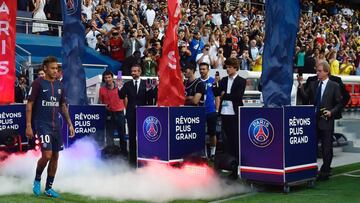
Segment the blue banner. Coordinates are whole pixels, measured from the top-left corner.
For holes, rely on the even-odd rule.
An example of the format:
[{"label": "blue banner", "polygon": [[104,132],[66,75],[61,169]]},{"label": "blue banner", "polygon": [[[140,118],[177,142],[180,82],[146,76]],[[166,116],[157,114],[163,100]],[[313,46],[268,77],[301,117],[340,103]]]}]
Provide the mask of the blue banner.
[{"label": "blue banner", "polygon": [[82,54],[84,49],[85,31],[83,24],[81,22],[81,0],[61,0],[63,21],[63,35],[62,39],[63,53],[62,67],[63,71],[63,82],[65,87],[65,91],[67,98],[69,104],[74,105],[88,105],[86,90],[86,81],[85,72],[80,58]]},{"label": "blue banner", "polygon": [[25,134],[26,126],[26,122],[25,105],[23,104],[16,104],[12,105],[0,105],[0,131],[5,131],[13,133],[15,135],[21,135],[21,138],[22,142],[27,142],[27,139]]},{"label": "blue banner", "polygon": [[262,85],[262,90],[265,107],[280,107],[284,105],[290,105],[290,98],[293,81],[293,61],[296,37],[298,31],[300,11],[300,4],[299,0],[292,0],[284,2],[283,0],[266,0],[265,33],[266,33],[263,57],[263,64],[261,81]]},{"label": "blue banner", "polygon": [[75,132],[75,138],[69,138],[68,126],[64,120],[63,123],[63,137],[65,147],[68,147],[78,139],[86,136],[90,136],[94,138],[101,145],[104,141],[104,135],[106,115],[105,106],[103,105],[93,105],[85,106],[73,105],[69,105],[69,112],[70,118],[73,124]]}]

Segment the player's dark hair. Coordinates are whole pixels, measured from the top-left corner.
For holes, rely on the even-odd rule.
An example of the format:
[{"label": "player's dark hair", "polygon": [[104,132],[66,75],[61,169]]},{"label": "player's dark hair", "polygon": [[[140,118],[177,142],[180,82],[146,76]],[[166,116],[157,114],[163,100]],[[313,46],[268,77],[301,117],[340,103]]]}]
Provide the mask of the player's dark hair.
[{"label": "player's dark hair", "polygon": [[49,56],[45,58],[42,63],[42,67],[44,67],[51,63],[55,62],[56,64],[58,62],[57,58],[53,56]]}]

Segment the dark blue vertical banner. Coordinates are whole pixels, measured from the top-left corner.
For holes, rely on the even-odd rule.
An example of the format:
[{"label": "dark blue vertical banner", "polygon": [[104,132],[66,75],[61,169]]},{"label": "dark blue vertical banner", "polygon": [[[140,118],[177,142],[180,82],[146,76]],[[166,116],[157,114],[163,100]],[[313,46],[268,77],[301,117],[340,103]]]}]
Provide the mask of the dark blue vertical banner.
[{"label": "dark blue vertical banner", "polygon": [[285,105],[290,105],[290,97],[293,81],[293,62],[295,43],[299,25],[300,8],[300,4],[299,0],[290,0],[285,2],[282,0],[266,0],[265,33],[266,33],[263,57],[262,79],[264,103],[266,107],[279,107]]},{"label": "dark blue vertical banner", "polygon": [[84,71],[80,57],[82,55],[84,48],[85,30],[81,22],[81,0],[61,0],[63,21],[63,35],[62,40],[63,52],[62,54],[63,58],[62,62],[63,76],[63,81],[68,102],[72,105],[87,105],[86,84],[85,71]]}]

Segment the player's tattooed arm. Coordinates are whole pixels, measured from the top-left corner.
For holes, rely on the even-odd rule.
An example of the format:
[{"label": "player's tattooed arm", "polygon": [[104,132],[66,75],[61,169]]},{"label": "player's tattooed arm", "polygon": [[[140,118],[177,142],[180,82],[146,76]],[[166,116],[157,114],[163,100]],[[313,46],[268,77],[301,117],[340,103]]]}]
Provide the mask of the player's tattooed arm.
[{"label": "player's tattooed arm", "polygon": [[66,121],[69,128],[69,137],[74,137],[75,135],[74,127],[73,127],[69,114],[67,106],[66,102],[65,104],[64,102],[61,106],[61,110],[62,114]]}]

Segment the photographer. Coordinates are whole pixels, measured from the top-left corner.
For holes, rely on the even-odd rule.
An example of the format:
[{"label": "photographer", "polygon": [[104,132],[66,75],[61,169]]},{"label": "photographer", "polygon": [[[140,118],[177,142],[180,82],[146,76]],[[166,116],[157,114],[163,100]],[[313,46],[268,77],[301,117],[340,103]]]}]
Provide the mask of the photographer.
[{"label": "photographer", "polygon": [[208,44],[206,44],[203,49],[201,53],[196,56],[197,70],[199,70],[199,64],[204,63],[208,64],[210,68],[211,67],[212,67],[214,63],[210,56],[210,45]]},{"label": "photographer", "polygon": [[127,38],[125,39],[122,47],[126,50],[125,55],[126,58],[132,55],[135,51],[139,51],[142,46],[140,41],[137,38],[137,32],[136,28],[132,28]]},{"label": "photographer", "polygon": [[87,45],[91,48],[95,50],[96,48],[97,40],[96,36],[97,36],[102,33],[101,32],[100,29],[98,29],[95,21],[92,21],[90,27],[89,31],[86,33],[85,37]]}]

